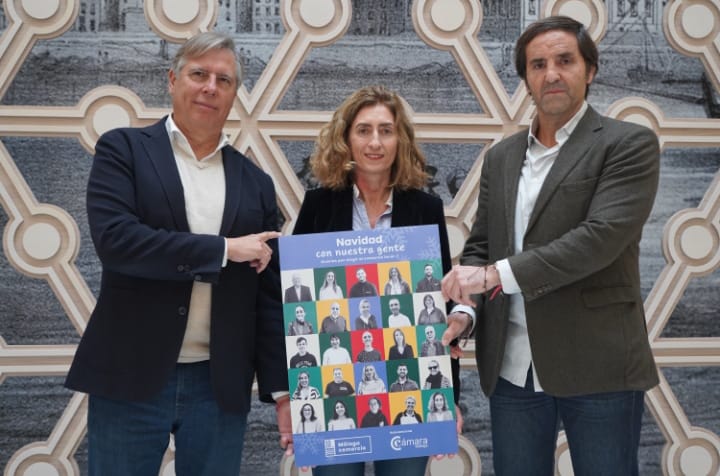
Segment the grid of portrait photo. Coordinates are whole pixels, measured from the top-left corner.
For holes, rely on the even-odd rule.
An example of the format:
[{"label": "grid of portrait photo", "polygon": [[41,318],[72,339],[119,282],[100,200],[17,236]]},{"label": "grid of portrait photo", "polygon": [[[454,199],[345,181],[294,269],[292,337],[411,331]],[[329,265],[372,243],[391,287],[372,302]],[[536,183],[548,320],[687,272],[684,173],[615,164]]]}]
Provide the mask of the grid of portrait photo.
[{"label": "grid of portrait photo", "polygon": [[439,259],[428,261],[403,261],[282,271],[284,317],[293,427],[296,434],[398,425],[419,424],[455,420],[449,348],[440,343],[446,325],[446,306],[440,291],[441,263]]}]

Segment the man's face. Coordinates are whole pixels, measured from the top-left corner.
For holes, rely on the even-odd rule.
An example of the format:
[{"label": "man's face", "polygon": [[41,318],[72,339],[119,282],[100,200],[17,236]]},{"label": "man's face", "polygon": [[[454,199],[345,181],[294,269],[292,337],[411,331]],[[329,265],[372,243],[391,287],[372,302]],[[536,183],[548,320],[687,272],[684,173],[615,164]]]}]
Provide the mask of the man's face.
[{"label": "man's face", "polygon": [[301,278],[299,275],[296,275],[292,276],[292,282],[294,286],[300,286],[301,284]]},{"label": "man's face", "polygon": [[360,302],[359,307],[360,313],[364,316],[368,316],[370,313],[370,305],[369,301],[364,300]]},{"label": "man's face", "polygon": [[339,337],[331,337],[330,341],[331,347],[336,348],[340,347],[339,346],[339,341],[340,343]]},{"label": "man's face", "polygon": [[369,401],[369,406],[370,410],[374,413],[377,413],[379,409],[379,401],[374,398]]},{"label": "man's face", "polygon": [[414,408],[416,403],[414,398],[412,397],[408,397],[406,400],[406,406],[407,410],[414,410]]},{"label": "man's face", "polygon": [[434,341],[435,337],[435,332],[434,328],[430,327],[429,327],[425,329],[426,340],[429,341]]},{"label": "man's face", "polygon": [[438,373],[439,369],[439,365],[437,361],[431,361],[428,366],[428,368],[430,372],[432,375],[436,375]]},{"label": "man's face", "polygon": [[331,313],[332,317],[338,317],[339,315],[340,307],[338,303],[335,303],[331,304]]},{"label": "man's face", "polygon": [[225,49],[211,50],[200,56],[189,58],[177,76],[172,69],[169,73],[169,92],[172,98],[173,119],[184,134],[188,135],[191,131],[196,135],[220,135],[236,96],[237,84],[235,55],[229,50]]},{"label": "man's face", "polygon": [[304,340],[302,340],[297,343],[297,345],[298,351],[300,355],[304,355],[307,351],[307,342]]},{"label": "man's face", "polygon": [[362,336],[363,343],[367,345],[371,345],[373,340],[372,334],[368,333],[370,332],[365,332]]},{"label": "man's face", "polygon": [[338,383],[342,382],[343,377],[342,370],[340,369],[334,369],[333,372],[333,377],[335,382]]},{"label": "man's face", "polygon": [[404,365],[399,365],[397,369],[397,373],[399,377],[404,378],[407,376],[407,367]]},{"label": "man's face", "polygon": [[541,128],[543,120],[550,120],[560,125],[566,123],[580,108],[584,100],[587,88],[594,78],[595,70],[588,71],[587,66],[580,52],[576,37],[571,33],[561,30],[552,30],[540,34],[528,43],[526,50],[526,85],[536,105]]},{"label": "man's face", "polygon": [[364,269],[361,268],[356,271],[356,276],[359,282],[364,282],[366,281],[366,273]]},{"label": "man's face", "polygon": [[400,304],[398,300],[396,299],[391,299],[388,304],[392,314],[396,316],[399,312],[400,308]]},{"label": "man's face", "polygon": [[295,311],[296,319],[301,322],[304,322],[305,314],[304,308],[300,307],[297,307]]},{"label": "man's face", "polygon": [[425,275],[427,278],[432,277],[433,271],[433,267],[430,265],[426,265],[424,269]]}]

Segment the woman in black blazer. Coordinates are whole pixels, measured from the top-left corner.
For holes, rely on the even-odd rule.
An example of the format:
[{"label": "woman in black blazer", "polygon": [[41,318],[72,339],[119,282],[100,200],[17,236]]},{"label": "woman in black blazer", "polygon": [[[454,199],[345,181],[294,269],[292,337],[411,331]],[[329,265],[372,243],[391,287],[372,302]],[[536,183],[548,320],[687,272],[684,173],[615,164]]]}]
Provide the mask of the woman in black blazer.
[{"label": "woman in black blazer", "polygon": [[[442,200],[421,190],[426,185],[425,158],[415,140],[413,128],[400,97],[382,86],[370,86],[358,90],[348,97],[335,112],[330,122],[321,129],[311,161],[312,173],[322,188],[307,191],[294,228],[294,234],[357,230],[431,224],[438,225],[444,274],[452,267]],[[374,461],[376,476],[421,476],[425,474],[427,457]],[[313,470],[316,476],[330,475],[337,476],[364,474],[364,463],[349,463],[340,465],[320,466]],[[453,359],[455,387],[459,393],[459,366],[457,360]]]}]

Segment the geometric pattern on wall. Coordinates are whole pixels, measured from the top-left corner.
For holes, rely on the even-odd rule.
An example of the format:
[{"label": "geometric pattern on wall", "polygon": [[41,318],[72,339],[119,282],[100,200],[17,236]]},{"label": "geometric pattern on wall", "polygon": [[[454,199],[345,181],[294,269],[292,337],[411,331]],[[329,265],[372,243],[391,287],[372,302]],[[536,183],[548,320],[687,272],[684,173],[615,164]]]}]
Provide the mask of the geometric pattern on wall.
[{"label": "geometric pattern on wall", "polygon": [[[720,474],[720,437],[711,431],[692,425],[667,380],[662,375],[663,366],[720,366],[720,336],[697,338],[664,338],[660,335],[689,282],[720,269],[720,173],[716,174],[698,206],[678,211],[665,224],[662,245],[666,263],[645,302],[650,341],[661,376],[661,384],[647,393],[646,402],[666,441],[661,464],[665,475]],[[281,100],[310,50],[337,42],[351,25],[350,0],[288,0],[280,5],[286,32],[251,92],[242,86],[225,128],[234,146],[255,159],[275,180],[279,204],[286,218],[285,231],[290,230],[305,191],[278,144],[284,140],[313,140],[321,126],[330,118],[331,112],[278,110]],[[476,37],[484,19],[480,0],[414,0],[411,14],[416,32],[429,47],[450,52],[484,111],[477,114],[412,113],[419,139],[426,143],[454,142],[491,145],[530,123],[534,107],[522,84],[509,96]],[[11,265],[21,274],[47,282],[78,333],[83,332],[95,300],[74,262],[79,248],[79,228],[68,212],[52,204],[39,203],[5,147],[0,141],[0,204],[9,218],[3,233],[3,249]],[[132,90],[107,84],[93,89],[72,107],[0,105],[0,136],[73,137],[90,153],[99,135],[112,127],[149,125],[168,112],[164,108],[148,108]],[[4,0],[7,27],[0,39],[0,98],[5,93],[36,41],[60,36],[71,27],[79,12],[80,0]],[[720,4],[719,0],[666,1],[662,22],[666,39],[680,54],[701,59],[714,91],[720,91]],[[80,473],[73,456],[85,433],[85,396],[75,393],[48,439],[18,449],[5,469],[5,475],[55,474],[72,476]],[[662,147],[720,147],[720,120],[666,117],[659,107],[646,99],[627,97],[613,103],[604,113],[616,118],[647,125],[657,133]],[[196,32],[212,29],[218,2],[209,0],[144,1],[146,20],[157,35],[177,44]],[[0,330],[0,385],[7,376],[62,376],[68,371],[75,345],[7,345]],[[446,211],[453,255],[457,256],[471,227],[485,146]],[[585,23],[596,42],[604,38],[608,20],[605,3],[600,0],[559,0],[543,2],[541,16],[564,13]],[[453,473],[479,474],[479,454],[465,441],[463,458],[430,464],[429,474],[445,474],[453,464]],[[559,474],[572,474],[566,442],[561,433],[556,454]],[[471,341],[463,366],[474,367],[473,345]],[[168,454],[163,473],[172,474],[172,453]],[[283,461],[282,474],[296,472],[289,461]]]}]

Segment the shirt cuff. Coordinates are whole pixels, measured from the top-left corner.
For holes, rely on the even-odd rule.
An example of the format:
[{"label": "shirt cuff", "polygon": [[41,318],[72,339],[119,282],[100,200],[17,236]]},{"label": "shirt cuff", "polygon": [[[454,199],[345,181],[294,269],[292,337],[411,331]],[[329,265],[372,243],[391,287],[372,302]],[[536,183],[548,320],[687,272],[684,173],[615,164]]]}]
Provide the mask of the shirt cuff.
[{"label": "shirt cuff", "polygon": [[451,313],[458,312],[462,312],[466,314],[470,317],[470,325],[461,333],[459,337],[466,338],[473,334],[474,329],[475,325],[475,311],[473,307],[461,304],[457,304],[452,308]]},{"label": "shirt cuff", "polygon": [[510,266],[508,259],[503,259],[496,262],[495,266],[499,275],[503,294],[517,294],[522,292],[519,285]]},{"label": "shirt cuff", "polygon": [[222,268],[226,267],[228,259],[228,249],[227,238],[224,238],[224,249],[223,258],[221,266]]},{"label": "shirt cuff", "polygon": [[275,399],[276,403],[280,398],[287,396],[289,397],[289,391],[278,391],[274,392],[271,392],[271,395],[274,401]]}]

